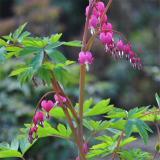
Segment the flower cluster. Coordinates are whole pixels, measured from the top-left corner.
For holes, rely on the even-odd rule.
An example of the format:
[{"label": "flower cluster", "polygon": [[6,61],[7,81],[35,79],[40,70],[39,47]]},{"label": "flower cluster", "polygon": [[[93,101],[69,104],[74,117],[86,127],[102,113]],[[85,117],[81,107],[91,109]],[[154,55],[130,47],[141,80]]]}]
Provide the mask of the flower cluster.
[{"label": "flower cluster", "polygon": [[[35,138],[38,138],[37,131],[38,127],[37,123],[38,125],[38,119],[40,122],[41,127],[43,127],[43,112],[41,111],[39,112],[38,112],[34,115],[33,119],[34,127],[33,125],[32,129],[29,130],[28,135],[28,140],[31,144],[33,140],[33,132],[35,132]],[[49,119],[49,111],[54,107],[52,106],[57,106],[57,104],[60,108],[61,107],[60,102],[58,98],[57,94],[54,95],[55,102],[54,104],[51,100],[45,101],[47,100],[43,100],[41,103],[42,108],[46,111],[46,118]],[[66,98],[60,95],[59,95],[63,104],[64,103],[68,100]]]},{"label": "flower cluster", "polygon": [[[101,31],[100,32],[99,38],[101,41],[105,46],[104,50],[107,52],[116,59],[123,58],[123,51],[125,52],[126,56],[126,60],[130,60],[130,62],[134,69],[135,69],[137,64],[139,70],[140,68],[141,70],[142,66],[140,62],[140,58],[137,58],[137,56],[132,50],[129,44],[127,44],[123,46],[123,44],[122,40],[118,39],[117,45],[114,41],[113,36],[115,31],[112,30],[112,26],[110,22],[109,24],[107,21],[107,15],[105,15],[100,25],[98,25],[103,14],[105,10],[105,7],[103,2],[97,2],[93,5],[91,15],[89,21],[88,28],[91,29],[91,34],[93,34],[97,31]],[[85,15],[88,16],[89,6],[87,6]],[[116,32],[117,34],[119,33],[117,32]],[[80,55],[79,56],[80,58]]]}]

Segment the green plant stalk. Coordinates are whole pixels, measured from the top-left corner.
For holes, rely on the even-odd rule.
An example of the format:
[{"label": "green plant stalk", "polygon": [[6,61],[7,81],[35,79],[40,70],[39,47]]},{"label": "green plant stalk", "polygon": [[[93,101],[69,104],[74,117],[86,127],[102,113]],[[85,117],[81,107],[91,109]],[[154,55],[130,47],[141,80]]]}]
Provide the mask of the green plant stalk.
[{"label": "green plant stalk", "polygon": [[[85,78],[85,70],[86,66],[84,63],[82,66],[81,64],[80,71],[80,79],[79,94],[79,104],[78,111],[79,123],[77,125],[77,131],[80,141],[81,146],[83,146],[83,106],[84,94]],[[85,52],[85,47],[86,43],[87,35],[89,20],[90,16],[91,16],[91,12],[92,8],[93,0],[90,0],[89,3],[89,9],[87,17],[85,24],[84,33],[83,37],[82,44],[83,45],[81,49],[82,52]],[[79,150],[78,153],[79,160],[83,160],[83,156],[82,158]]]},{"label": "green plant stalk", "polygon": [[125,133],[125,130],[123,130],[118,141],[116,148],[113,155],[112,160],[114,160],[118,149],[119,145],[124,133]]},{"label": "green plant stalk", "polygon": [[[57,88],[56,83],[54,80],[55,79],[53,73],[52,74],[53,79],[50,79],[52,85],[58,97],[60,103],[65,115],[67,121],[71,129],[77,145],[80,153],[83,159],[84,160],[86,160],[85,156],[83,152],[83,149],[78,136],[73,124],[71,118],[69,114],[66,105],[65,107],[61,100],[58,90],[58,86]],[[51,70],[50,72],[52,72]]]}]

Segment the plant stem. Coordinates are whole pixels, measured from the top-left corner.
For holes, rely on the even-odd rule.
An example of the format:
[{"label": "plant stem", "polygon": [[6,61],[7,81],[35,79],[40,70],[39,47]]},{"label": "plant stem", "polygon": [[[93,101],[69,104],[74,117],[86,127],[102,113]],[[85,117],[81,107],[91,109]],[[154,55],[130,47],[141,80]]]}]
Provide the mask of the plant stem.
[{"label": "plant stem", "polygon": [[[96,32],[95,34],[92,35],[92,37],[90,38],[86,46],[86,50],[88,50],[89,52],[90,49],[94,39],[96,37],[97,34],[103,31],[111,31],[117,33],[118,35],[122,36],[124,39],[130,45],[126,38],[122,34],[114,30],[109,30],[109,29],[100,30]],[[130,47],[132,47],[130,46]],[[132,48],[131,49],[132,49]]]},{"label": "plant stem", "polygon": [[24,160],[25,160],[24,157],[20,157]]},{"label": "plant stem", "polygon": [[[65,95],[58,82],[57,81],[57,86],[60,91],[62,95],[63,96],[67,98],[67,99],[66,103],[70,110],[76,123],[79,123],[79,119],[75,110],[72,103],[71,102],[68,96],[66,95]],[[52,72],[52,74],[53,74],[53,73]]]},{"label": "plant stem", "polygon": [[53,79],[49,79],[51,80],[51,83],[58,97],[60,103],[65,115],[67,121],[72,131],[74,137],[76,141],[76,143],[78,147],[80,153],[83,159],[84,160],[86,160],[85,156],[83,152],[83,149],[78,136],[75,129],[70,116],[69,114],[66,106],[63,105],[65,104],[63,104],[59,94],[58,89],[57,91],[58,88],[55,81],[53,80],[55,79],[53,74],[51,70],[50,71],[52,74]]},{"label": "plant stem", "polygon": [[92,137],[93,136],[98,133],[102,131],[105,131],[103,130],[100,130],[93,132],[89,137],[86,142],[87,144]]},{"label": "plant stem", "polygon": [[155,154],[152,160],[155,160],[156,154],[157,156],[158,151],[155,151]]},{"label": "plant stem", "polygon": [[143,115],[137,118],[141,118],[147,115],[155,113],[160,113],[160,111],[153,111],[155,112],[150,112]]},{"label": "plant stem", "polygon": [[155,125],[157,129],[159,140],[159,144],[160,142],[160,133],[158,125],[158,121]]},{"label": "plant stem", "polygon": [[74,143],[77,145],[75,141],[69,138],[57,135],[49,135],[51,136],[61,138],[72,141]]},{"label": "plant stem", "polygon": [[[83,121],[82,123],[83,119],[83,106],[84,94],[85,78],[85,70],[86,66],[84,63],[82,66],[81,64],[80,71],[80,79],[79,94],[79,105],[78,110],[79,124],[78,122],[77,126],[78,138],[79,136],[81,146],[83,146]],[[83,36],[82,45],[83,45],[81,49],[82,53],[83,52],[85,51],[85,47],[86,43],[87,35],[89,20],[91,13],[92,8],[93,0],[90,0],[89,3],[89,9],[87,17],[85,24],[84,32]],[[80,151],[78,152],[79,160],[83,160],[83,157],[81,157]]]},{"label": "plant stem", "polygon": [[114,159],[116,155],[116,153],[118,149],[119,145],[124,133],[125,133],[125,130],[123,130],[118,141],[115,151],[113,155],[112,160],[114,160]]}]

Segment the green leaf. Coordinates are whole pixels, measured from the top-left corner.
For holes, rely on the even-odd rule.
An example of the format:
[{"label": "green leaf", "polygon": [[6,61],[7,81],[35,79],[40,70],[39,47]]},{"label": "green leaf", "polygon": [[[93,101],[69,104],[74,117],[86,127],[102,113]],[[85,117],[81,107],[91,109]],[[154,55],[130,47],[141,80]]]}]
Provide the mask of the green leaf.
[{"label": "green leaf", "polygon": [[28,23],[26,23],[22,25],[13,33],[13,39],[16,40],[19,36],[26,25]]},{"label": "green leaf", "polygon": [[99,122],[97,121],[90,120],[89,123],[92,128],[96,131],[99,125]]},{"label": "green leaf", "polygon": [[45,60],[44,65],[46,69],[50,69],[53,70],[55,66],[55,64],[54,63],[46,62]]},{"label": "green leaf", "polygon": [[99,129],[99,130],[103,130],[107,128],[111,125],[111,122],[105,121],[104,121],[100,124]]},{"label": "green leaf", "polygon": [[132,119],[128,119],[126,123],[125,124],[124,128],[126,132],[126,137],[129,138],[133,130],[134,124]]},{"label": "green leaf", "polygon": [[115,141],[122,132],[120,131],[114,135],[112,139],[113,139],[114,143]]},{"label": "green leaf", "polygon": [[128,112],[128,116],[129,118],[135,114],[138,110],[137,106],[136,108],[132,109]]},{"label": "green leaf", "polygon": [[155,95],[157,102],[157,103],[159,107],[160,110],[160,99],[157,93]]},{"label": "green leaf", "polygon": [[131,137],[127,138],[123,140],[122,139],[119,146],[121,149],[122,146],[131,142],[137,140],[137,138],[136,138]]},{"label": "green leaf", "polygon": [[0,46],[2,46],[6,45],[6,42],[2,39],[0,39]]},{"label": "green leaf", "polygon": [[84,45],[81,44],[81,41],[71,41],[69,42],[64,42],[63,45],[72,46],[76,47],[80,47]]},{"label": "green leaf", "polygon": [[9,76],[12,76],[17,75],[24,71],[31,66],[23,65],[22,68],[15,70],[12,71]]},{"label": "green leaf", "polygon": [[139,133],[143,140],[145,144],[147,144],[148,134],[146,130],[147,130],[151,132],[153,131],[148,127],[150,126],[146,126],[148,125],[142,121],[142,120],[134,118],[130,119],[128,119],[125,125],[126,134],[127,138],[129,137],[133,129],[134,124],[138,130]]},{"label": "green leaf", "polygon": [[20,152],[13,150],[8,150],[6,151],[0,151],[0,158],[4,158],[13,157],[22,157],[22,154]]},{"label": "green leaf", "polygon": [[45,69],[46,68],[42,65],[38,67],[37,72],[40,78],[43,79],[47,82],[48,86],[50,86],[50,78],[52,78],[51,73],[50,74],[49,70]]},{"label": "green leaf", "polygon": [[6,58],[5,59],[5,55],[7,55],[7,53],[5,49],[5,47],[1,47],[0,45],[0,63],[4,64],[2,63],[4,63]]},{"label": "green leaf", "polygon": [[59,124],[58,127],[57,127],[61,135],[65,137],[67,136],[67,131],[65,126],[61,124]]},{"label": "green leaf", "polygon": [[90,98],[90,99],[84,102],[83,107],[83,114],[89,109],[92,103],[92,98]]},{"label": "green leaf", "polygon": [[87,128],[92,131],[94,130],[86,119],[83,119],[83,125]]},{"label": "green leaf", "polygon": [[109,115],[103,117],[110,118],[127,118],[127,111],[124,110],[119,108],[112,108],[112,110],[107,114]]},{"label": "green leaf", "polygon": [[66,69],[65,69],[61,67],[56,67],[53,69],[53,73],[55,77],[56,81],[60,81],[60,82],[63,86],[65,90],[66,86],[66,85],[70,79],[70,76]]},{"label": "green leaf", "polygon": [[23,56],[35,53],[41,52],[44,50],[42,48],[35,46],[26,46],[28,47],[24,47],[26,48],[20,51],[18,56]]},{"label": "green leaf", "polygon": [[114,105],[109,105],[108,107],[108,105],[110,101],[110,99],[106,99],[108,100],[103,100],[101,101],[97,104],[91,109],[87,111],[84,115],[84,117],[88,116],[92,116],[106,113],[111,110],[111,109],[113,106]]},{"label": "green leaf", "polygon": [[43,50],[41,51],[37,54],[29,61],[29,65],[34,67],[32,68],[35,70],[37,70],[38,66],[40,66],[41,65],[43,60],[44,54]]},{"label": "green leaf", "polygon": [[[66,60],[65,63],[65,64],[60,63],[54,66],[57,67],[62,67],[75,63],[75,61]],[[53,70],[53,69],[52,68],[52,70]]]},{"label": "green leaf", "polygon": [[62,42],[56,41],[58,42],[54,42],[50,44],[45,47],[45,50],[49,50],[53,48],[55,48],[62,45],[64,42]]},{"label": "green leaf", "polygon": [[[9,36],[1,36],[4,38],[10,41],[16,42],[15,41],[15,40]],[[8,44],[8,43],[7,42],[7,44]]]},{"label": "green leaf", "polygon": [[22,33],[18,39],[19,44],[21,42],[22,42],[23,39],[31,34],[30,32],[26,31]]},{"label": "green leaf", "polygon": [[15,139],[13,139],[11,143],[11,147],[7,142],[4,142],[0,143],[0,149],[3,150],[13,150],[17,151],[19,146],[19,140]]},{"label": "green leaf", "polygon": [[64,55],[58,51],[53,49],[49,49],[47,50],[46,48],[45,50],[47,54],[51,59],[57,63],[58,61],[65,64],[66,59]]},{"label": "green leaf", "polygon": [[29,129],[27,129],[25,134],[25,138],[22,138],[20,141],[20,148],[22,152],[22,154],[23,156],[25,152],[38,140],[36,138],[32,143],[31,145],[28,141],[28,133]]},{"label": "green leaf", "polygon": [[22,86],[25,81],[28,75],[28,81],[32,81],[31,80],[33,76],[34,72],[32,67],[30,67],[25,70],[26,71],[21,72],[18,78],[19,82],[20,80],[21,86]]},{"label": "green leaf", "polygon": [[48,40],[52,43],[53,43],[59,40],[62,35],[62,33],[59,34],[51,35],[51,38]]}]

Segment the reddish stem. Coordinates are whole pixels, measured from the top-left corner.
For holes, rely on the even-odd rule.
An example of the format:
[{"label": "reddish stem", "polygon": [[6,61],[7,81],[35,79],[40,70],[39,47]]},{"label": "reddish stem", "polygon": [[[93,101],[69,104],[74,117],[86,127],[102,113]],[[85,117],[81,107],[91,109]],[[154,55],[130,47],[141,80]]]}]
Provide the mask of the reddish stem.
[{"label": "reddish stem", "polygon": [[152,160],[155,160],[156,154],[157,156],[158,151],[155,151],[155,154]]}]

